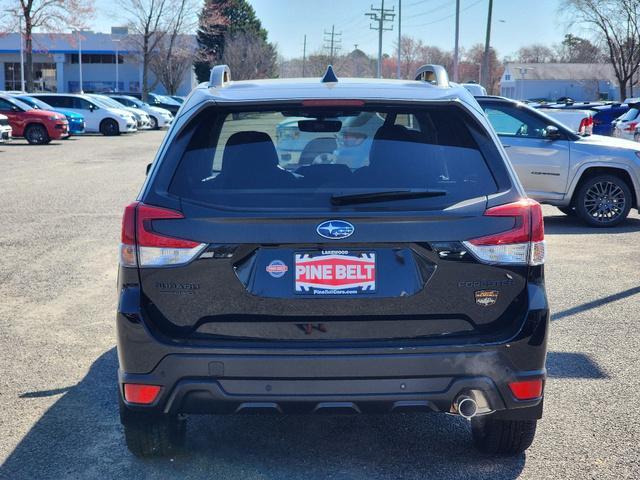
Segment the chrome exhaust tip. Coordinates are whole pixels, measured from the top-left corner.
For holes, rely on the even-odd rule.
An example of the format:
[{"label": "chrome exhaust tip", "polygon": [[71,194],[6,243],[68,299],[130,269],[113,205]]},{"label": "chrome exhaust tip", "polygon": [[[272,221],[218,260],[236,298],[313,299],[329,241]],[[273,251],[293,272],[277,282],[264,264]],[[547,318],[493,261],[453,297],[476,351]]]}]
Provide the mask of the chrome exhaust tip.
[{"label": "chrome exhaust tip", "polygon": [[494,412],[490,405],[486,396],[481,390],[474,389],[462,392],[456,397],[452,405],[449,413],[459,415],[468,420],[470,420],[477,416],[486,415]]},{"label": "chrome exhaust tip", "polygon": [[478,414],[478,406],[476,401],[472,398],[468,396],[459,396],[456,402],[456,410],[458,411],[459,415],[468,420],[474,417]]}]

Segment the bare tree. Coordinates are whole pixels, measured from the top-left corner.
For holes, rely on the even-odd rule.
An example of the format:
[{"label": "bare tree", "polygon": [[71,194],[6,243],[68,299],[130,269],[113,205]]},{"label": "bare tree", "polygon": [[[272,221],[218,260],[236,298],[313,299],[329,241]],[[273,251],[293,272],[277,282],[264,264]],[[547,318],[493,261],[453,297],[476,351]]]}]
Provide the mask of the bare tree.
[{"label": "bare tree", "polygon": [[172,21],[170,16],[171,6],[171,0],[117,0],[123,11],[129,27],[133,34],[128,37],[127,42],[131,43],[131,47],[139,54],[142,60],[142,97],[146,102],[149,91],[154,87],[158,80],[153,85],[149,85],[149,74],[151,61],[155,52],[169,29]]},{"label": "bare tree", "polygon": [[640,33],[639,28],[640,0],[564,0],[565,11],[571,11],[571,24],[578,24],[590,28],[606,47],[609,59],[613,66],[616,77],[619,83],[619,88],[621,99],[627,98],[627,85],[638,70],[640,59]]},{"label": "bare tree", "polygon": [[254,35],[242,32],[229,35],[225,38],[225,46],[222,58],[223,63],[228,65],[232,73],[233,78],[239,80],[248,79],[269,78],[274,76],[276,68],[277,52],[273,45],[262,41]]},{"label": "bare tree", "polygon": [[191,37],[186,34],[193,30],[197,24],[197,14],[198,6],[194,0],[180,0],[168,6],[166,13],[170,19],[169,29],[163,36],[150,56],[149,67],[159,81],[170,94],[175,94],[187,71],[192,68],[195,58],[196,46]]},{"label": "bare tree", "polygon": [[558,61],[554,51],[550,48],[544,45],[538,44],[533,44],[531,45],[520,48],[517,53],[517,61],[523,63],[548,63]]},{"label": "bare tree", "polygon": [[27,91],[32,91],[34,86],[33,77],[33,29],[42,29],[52,32],[59,32],[65,29],[80,29],[86,26],[86,22],[92,17],[94,10],[93,0],[11,0],[8,10],[15,14],[13,17],[5,17],[5,20],[10,20],[10,28],[16,31],[18,26],[16,19],[20,16],[24,21],[23,29],[25,56],[25,70],[24,74]]}]

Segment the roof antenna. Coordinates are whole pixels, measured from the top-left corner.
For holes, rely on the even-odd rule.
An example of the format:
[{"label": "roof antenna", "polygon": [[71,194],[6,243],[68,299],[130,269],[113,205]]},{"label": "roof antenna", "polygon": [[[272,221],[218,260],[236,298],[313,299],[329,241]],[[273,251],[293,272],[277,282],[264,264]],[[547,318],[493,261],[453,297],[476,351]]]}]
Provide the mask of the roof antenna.
[{"label": "roof antenna", "polygon": [[334,83],[338,82],[338,79],[333,69],[332,65],[328,65],[327,69],[322,79],[321,78],[321,83]]}]

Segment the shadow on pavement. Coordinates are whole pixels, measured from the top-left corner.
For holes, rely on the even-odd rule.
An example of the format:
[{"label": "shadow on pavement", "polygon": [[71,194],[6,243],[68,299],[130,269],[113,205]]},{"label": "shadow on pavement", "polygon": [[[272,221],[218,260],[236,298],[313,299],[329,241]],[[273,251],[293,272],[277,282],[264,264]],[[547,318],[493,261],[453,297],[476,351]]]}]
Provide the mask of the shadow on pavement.
[{"label": "shadow on pavement", "polygon": [[551,315],[551,320],[554,321],[588,310],[602,306],[609,303],[624,299],[626,298],[640,293],[640,286],[638,286],[598,299],[555,313]]},{"label": "shadow on pavement", "polygon": [[572,378],[595,379],[608,379],[609,375],[601,369],[595,361],[587,354],[575,352],[553,352],[549,351],[547,357],[546,365],[549,376],[555,378]]},{"label": "shadow on pavement", "polygon": [[[60,479],[75,478],[159,478],[281,479],[350,478],[419,479],[427,478],[512,479],[518,477],[525,464],[525,455],[514,457],[493,457],[479,454],[472,448],[468,422],[444,415],[405,415],[337,417],[272,416],[191,416],[186,449],[171,459],[140,460],[130,455],[124,444],[117,414],[116,353],[114,347],[97,359],[84,379],[64,393],[33,426],[0,468],[0,477],[14,480],[50,478]],[[23,393],[20,401],[33,401],[35,397],[55,395],[57,390]]]},{"label": "shadow on pavement", "polygon": [[606,234],[618,234],[636,232],[640,231],[640,219],[634,218],[628,218],[620,226],[609,228],[600,228],[588,226],[576,217],[568,216],[562,214],[557,215],[548,215],[544,216],[544,225],[546,234],[560,235],[567,234],[587,234],[591,235]]}]

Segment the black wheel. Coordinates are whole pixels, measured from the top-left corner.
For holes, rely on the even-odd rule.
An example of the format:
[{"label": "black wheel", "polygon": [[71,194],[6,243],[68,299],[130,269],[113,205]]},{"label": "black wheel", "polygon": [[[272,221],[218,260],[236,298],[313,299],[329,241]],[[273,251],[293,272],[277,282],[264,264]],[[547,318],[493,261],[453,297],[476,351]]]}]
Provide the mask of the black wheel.
[{"label": "black wheel", "polygon": [[151,129],[155,130],[159,129],[159,126],[157,118],[153,116],[150,116],[151,125]]},{"label": "black wheel", "polygon": [[568,216],[577,216],[575,208],[572,206],[568,206],[570,207],[557,207],[561,212]]},{"label": "black wheel", "polygon": [[41,145],[46,144],[50,142],[49,136],[45,127],[41,125],[31,125],[26,128],[24,135],[29,144],[37,145]]},{"label": "black wheel", "polygon": [[472,418],[471,424],[472,428],[472,435],[476,448],[485,453],[515,455],[524,452],[532,443],[535,436],[537,420],[503,420],[492,418],[494,415],[485,415]]},{"label": "black wheel", "polygon": [[111,119],[106,119],[101,122],[100,127],[100,131],[103,135],[108,136],[115,136],[120,134],[119,125],[115,120]]},{"label": "black wheel", "polygon": [[631,209],[632,197],[630,188],[622,178],[614,175],[600,175],[588,179],[582,183],[576,194],[575,205],[577,215],[588,224],[595,227],[613,227],[625,220]]},{"label": "black wheel", "polygon": [[186,435],[186,419],[173,415],[159,414],[134,411],[127,408],[120,399],[120,417],[124,430],[126,444],[131,453],[138,457],[158,457],[167,456],[177,452],[184,443]]}]

